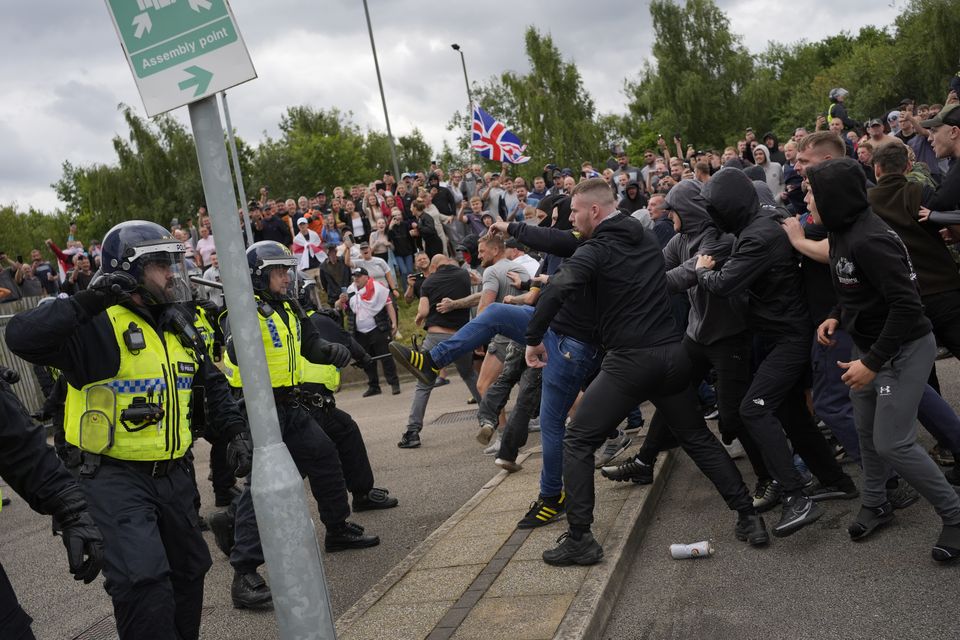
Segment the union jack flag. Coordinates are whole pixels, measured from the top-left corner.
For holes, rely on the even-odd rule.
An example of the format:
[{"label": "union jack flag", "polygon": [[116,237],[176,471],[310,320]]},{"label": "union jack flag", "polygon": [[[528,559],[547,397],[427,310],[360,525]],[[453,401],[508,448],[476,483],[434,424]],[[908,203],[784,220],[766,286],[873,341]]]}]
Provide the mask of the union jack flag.
[{"label": "union jack flag", "polygon": [[518,164],[528,162],[531,158],[523,155],[527,145],[522,145],[518,137],[507,129],[505,125],[475,105],[473,109],[472,139],[471,146],[480,155],[488,160]]}]

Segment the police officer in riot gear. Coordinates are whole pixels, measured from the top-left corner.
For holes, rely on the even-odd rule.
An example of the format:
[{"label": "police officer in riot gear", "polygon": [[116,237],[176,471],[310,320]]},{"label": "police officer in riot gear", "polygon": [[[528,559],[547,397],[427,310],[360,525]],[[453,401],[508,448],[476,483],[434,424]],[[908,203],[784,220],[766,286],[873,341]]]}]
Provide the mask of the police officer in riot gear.
[{"label": "police officer in riot gear", "polygon": [[[60,462],[53,450],[47,444],[43,429],[32,421],[8,384],[19,379],[17,372],[5,369],[0,375],[0,475],[37,512],[53,515],[67,550],[70,570],[75,579],[90,583],[99,575],[103,554],[103,542],[101,534],[90,515],[83,494],[77,484]],[[26,640],[35,638],[30,628],[31,619],[20,606],[2,565],[0,565],[0,636],[6,640]]]},{"label": "police officer in riot gear", "polygon": [[[312,492],[318,504],[320,518],[326,528],[325,547],[327,551],[363,548],[379,545],[379,538],[365,533],[363,527],[347,521],[350,510],[343,473],[335,445],[311,416],[308,408],[316,399],[300,389],[305,361],[342,367],[350,363],[350,351],[342,345],[323,340],[306,317],[296,300],[290,272],[295,270],[298,261],[286,246],[274,241],[260,241],[248,247],[247,257],[258,310],[258,317],[283,440],[301,474],[309,479]],[[249,486],[243,492],[237,502],[235,520],[235,537],[230,556],[235,575],[231,591],[234,606],[255,608],[271,606],[270,592],[256,570],[264,561]],[[219,320],[226,344],[224,363],[228,381],[239,393],[242,382],[230,330],[228,314],[224,313]],[[211,527],[221,543],[225,533],[217,530],[223,522],[212,518]]]},{"label": "police officer in riot gear", "polygon": [[[347,489],[353,496],[353,512],[397,507],[398,500],[390,496],[388,490],[374,487],[374,477],[361,432],[358,425],[348,413],[336,407],[334,394],[340,388],[340,370],[332,365],[321,365],[305,360],[301,388],[315,399],[308,406],[311,415],[336,446],[342,467]],[[331,309],[316,311],[313,297],[314,283],[310,281],[305,283],[299,299],[309,321],[323,339],[343,345],[349,349],[353,358],[360,367],[368,366],[372,361],[361,345],[343,329],[342,322],[337,312]]]},{"label": "police officer in riot gear", "polygon": [[199,637],[204,579],[212,561],[200,531],[194,501],[195,485],[185,457],[193,441],[192,425],[204,417],[196,397],[203,395],[211,410],[206,430],[228,439],[228,456],[241,476],[250,469],[251,449],[246,424],[224,378],[207,355],[186,311],[179,305],[191,297],[184,264],[184,246],[159,225],[141,220],[119,223],[106,234],[102,244],[101,273],[88,288],[69,299],[54,301],[14,317],[5,335],[12,352],[33,363],[59,368],[67,384],[64,424],[66,442],[82,451],[79,482],[94,520],[103,533],[105,588],[112,599],[120,639],[193,639]]}]

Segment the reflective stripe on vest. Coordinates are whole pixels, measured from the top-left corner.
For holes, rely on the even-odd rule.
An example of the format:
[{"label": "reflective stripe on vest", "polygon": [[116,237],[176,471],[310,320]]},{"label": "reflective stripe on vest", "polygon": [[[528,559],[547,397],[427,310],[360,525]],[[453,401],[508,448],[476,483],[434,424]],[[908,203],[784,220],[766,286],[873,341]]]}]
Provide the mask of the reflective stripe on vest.
[{"label": "reflective stripe on vest", "polygon": [[[261,313],[257,315],[260,322],[261,338],[264,346],[271,384],[273,388],[298,386],[301,382],[303,370],[301,353],[301,329],[299,320],[287,302],[282,303],[288,319],[292,326],[288,327],[278,312],[274,310],[271,316],[265,318]],[[230,387],[241,388],[242,382],[239,367],[231,360],[229,353],[225,353],[223,359],[225,373]]]},{"label": "reflective stripe on vest", "polygon": [[[162,338],[144,318],[123,306],[109,307],[105,312],[111,323],[120,354],[120,365],[117,374],[109,379],[93,382],[79,389],[67,384],[64,419],[66,442],[83,449],[80,431],[81,418],[88,409],[88,393],[93,386],[113,390],[114,406],[105,412],[112,424],[114,433],[113,445],[102,454],[121,460],[155,461],[182,457],[192,442],[189,415],[193,380],[200,366],[194,353],[184,347],[174,333],[164,330]],[[165,414],[160,422],[132,432],[122,424],[121,413],[131,405],[135,398],[162,405]],[[123,335],[133,323],[142,331],[146,348],[132,353],[127,347]]]}]

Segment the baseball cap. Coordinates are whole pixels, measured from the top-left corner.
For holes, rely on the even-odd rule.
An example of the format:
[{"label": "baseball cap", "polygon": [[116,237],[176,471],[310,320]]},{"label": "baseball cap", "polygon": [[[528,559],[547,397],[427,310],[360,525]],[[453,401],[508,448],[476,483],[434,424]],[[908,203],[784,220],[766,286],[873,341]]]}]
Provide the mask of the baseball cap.
[{"label": "baseball cap", "polygon": [[890,122],[899,121],[899,117],[900,113],[899,110],[894,110],[896,111],[891,111],[887,116],[887,121]]},{"label": "baseball cap", "polygon": [[316,192],[315,197],[318,197],[322,195],[326,195],[324,189],[321,189]]},{"label": "baseball cap", "polygon": [[569,168],[563,168],[561,171],[561,175],[564,176],[572,176],[573,174],[572,170]]},{"label": "baseball cap", "polygon": [[365,241],[361,242],[358,246],[360,249],[369,248],[370,246],[369,242]]},{"label": "baseball cap", "polygon": [[871,118],[867,123],[867,127],[874,126],[882,126],[883,124],[882,120],[879,118]]},{"label": "baseball cap", "polygon": [[505,246],[508,248],[518,249],[519,250],[526,251],[527,247],[516,238],[510,237],[505,240]]},{"label": "baseball cap", "polygon": [[302,224],[308,224],[309,222],[307,218],[305,217],[300,217],[297,221],[297,226],[301,225]]},{"label": "baseball cap", "polygon": [[921,126],[925,128],[937,127],[945,124],[951,126],[960,126],[960,105],[956,104],[951,104],[943,107],[935,117],[921,122]]},{"label": "baseball cap", "polygon": [[336,251],[338,245],[334,242],[327,242],[324,246],[325,250],[329,252],[330,251]]},{"label": "baseball cap", "polygon": [[351,273],[352,276],[355,277],[363,275],[369,275],[368,271],[365,268],[361,267],[357,267],[352,270]]}]

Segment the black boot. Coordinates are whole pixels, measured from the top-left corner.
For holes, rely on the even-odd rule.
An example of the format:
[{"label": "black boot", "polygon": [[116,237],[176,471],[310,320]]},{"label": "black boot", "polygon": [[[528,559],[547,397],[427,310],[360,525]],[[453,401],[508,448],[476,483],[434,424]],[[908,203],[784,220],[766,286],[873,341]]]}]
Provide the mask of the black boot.
[{"label": "black boot", "polygon": [[235,522],[234,515],[228,511],[221,511],[213,513],[208,519],[210,529],[214,535],[216,545],[225,556],[229,557],[234,545],[234,538]]},{"label": "black boot", "polygon": [[215,491],[215,507],[227,507],[232,503],[234,499],[242,493],[241,489],[235,485],[223,491]]},{"label": "black boot", "polygon": [[235,572],[231,590],[233,606],[238,609],[273,609],[272,595],[263,578],[255,571],[247,573]]},{"label": "black boot", "polygon": [[392,508],[398,506],[398,499],[389,496],[389,490],[378,488],[373,488],[365,493],[360,493],[354,494],[352,506],[354,512]]},{"label": "black boot", "polygon": [[328,528],[325,538],[325,551],[332,552],[351,549],[358,549],[371,547],[379,545],[380,541],[379,537],[365,534],[363,527],[354,523],[346,522],[339,527]]}]

